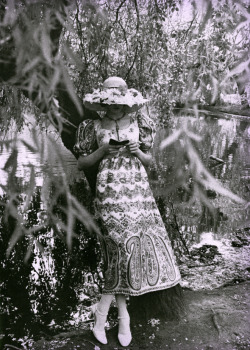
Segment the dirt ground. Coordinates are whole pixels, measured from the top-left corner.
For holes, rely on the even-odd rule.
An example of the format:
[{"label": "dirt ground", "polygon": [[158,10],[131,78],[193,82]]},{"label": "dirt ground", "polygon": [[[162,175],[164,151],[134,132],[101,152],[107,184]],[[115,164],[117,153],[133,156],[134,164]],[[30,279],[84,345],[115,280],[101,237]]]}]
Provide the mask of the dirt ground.
[{"label": "dirt ground", "polygon": [[[187,310],[185,316],[179,321],[174,321],[162,322],[159,320],[152,320],[145,325],[135,324],[131,325],[133,340],[127,350],[161,349],[172,350],[241,350],[250,349],[250,305],[249,294],[250,281],[231,285],[212,290],[202,290],[198,291],[184,290],[184,295],[187,306]],[[88,350],[117,350],[124,349],[119,344],[117,338],[117,326],[106,333],[109,341],[108,345],[102,345],[95,340],[90,330],[82,330],[60,334],[50,340],[41,340],[34,344],[34,350],[50,350],[54,349],[69,350],[85,349]]]}]

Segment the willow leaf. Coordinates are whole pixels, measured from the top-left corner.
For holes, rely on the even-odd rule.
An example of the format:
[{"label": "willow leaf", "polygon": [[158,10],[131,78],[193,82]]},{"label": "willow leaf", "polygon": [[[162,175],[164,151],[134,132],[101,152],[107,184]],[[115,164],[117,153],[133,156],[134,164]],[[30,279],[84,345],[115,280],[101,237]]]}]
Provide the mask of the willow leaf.
[{"label": "willow leaf", "polygon": [[66,68],[62,69],[64,83],[65,83],[67,90],[79,113],[80,114],[82,115],[83,114],[83,110],[81,105],[80,102],[80,101],[75,92],[75,89],[69,75],[66,70]]},{"label": "willow leaf", "polygon": [[50,66],[52,63],[51,44],[51,42],[50,38],[45,29],[44,27],[41,34],[41,47],[43,55],[46,60],[49,64]]},{"label": "willow leaf", "polygon": [[31,199],[34,193],[36,184],[35,181],[35,175],[34,166],[31,166],[30,177],[29,181],[29,185],[28,192],[25,194],[27,195],[25,203],[23,209],[24,213],[26,211],[31,203]]},{"label": "willow leaf", "polygon": [[161,142],[160,147],[161,150],[167,147],[173,143],[179,138],[183,131],[182,129],[179,129],[169,136],[164,140]]},{"label": "willow leaf", "polygon": [[4,166],[3,170],[7,170],[11,167],[16,168],[17,166],[17,160],[18,152],[16,148],[13,148],[13,149],[11,153]]}]

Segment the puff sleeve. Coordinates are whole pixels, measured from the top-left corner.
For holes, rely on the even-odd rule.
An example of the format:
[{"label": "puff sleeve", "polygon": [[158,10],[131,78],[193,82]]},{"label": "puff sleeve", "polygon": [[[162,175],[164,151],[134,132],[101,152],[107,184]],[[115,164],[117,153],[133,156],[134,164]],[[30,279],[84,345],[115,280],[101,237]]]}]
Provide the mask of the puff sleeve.
[{"label": "puff sleeve", "polygon": [[140,149],[144,152],[146,152],[152,147],[154,139],[155,133],[155,125],[151,119],[141,113],[140,112],[137,116],[137,120],[139,129],[139,139],[141,143],[140,145]]},{"label": "puff sleeve", "polygon": [[92,120],[88,119],[88,120],[83,121],[78,127],[76,135],[76,142],[74,146],[74,152],[77,157],[82,156],[80,155],[86,156],[90,154],[95,151],[98,147],[96,136],[94,120]]}]

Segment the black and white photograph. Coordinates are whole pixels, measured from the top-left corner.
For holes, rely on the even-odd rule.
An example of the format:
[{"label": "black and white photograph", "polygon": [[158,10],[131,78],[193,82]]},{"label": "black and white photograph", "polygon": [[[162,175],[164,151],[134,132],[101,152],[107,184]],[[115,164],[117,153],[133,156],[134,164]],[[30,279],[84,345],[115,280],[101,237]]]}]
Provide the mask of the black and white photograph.
[{"label": "black and white photograph", "polygon": [[250,0],[0,0],[0,350],[250,350]]}]

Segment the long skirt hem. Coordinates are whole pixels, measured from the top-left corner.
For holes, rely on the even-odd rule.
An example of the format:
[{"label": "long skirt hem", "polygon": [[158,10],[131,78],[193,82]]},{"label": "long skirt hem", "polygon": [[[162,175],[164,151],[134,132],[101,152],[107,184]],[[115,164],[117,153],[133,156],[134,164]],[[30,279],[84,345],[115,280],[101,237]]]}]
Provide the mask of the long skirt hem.
[{"label": "long skirt hem", "polygon": [[142,291],[134,291],[126,289],[121,289],[121,288],[114,290],[107,290],[103,289],[102,292],[102,294],[108,295],[112,295],[121,294],[128,296],[138,296],[143,295],[147,293],[158,291],[171,288],[175,286],[179,283],[181,279],[177,279],[179,280],[175,280],[172,284],[170,284],[167,286],[159,286],[155,287],[149,286],[149,288],[141,290]]}]

